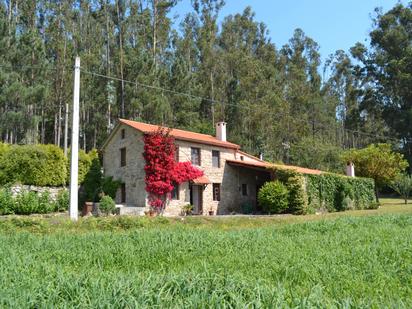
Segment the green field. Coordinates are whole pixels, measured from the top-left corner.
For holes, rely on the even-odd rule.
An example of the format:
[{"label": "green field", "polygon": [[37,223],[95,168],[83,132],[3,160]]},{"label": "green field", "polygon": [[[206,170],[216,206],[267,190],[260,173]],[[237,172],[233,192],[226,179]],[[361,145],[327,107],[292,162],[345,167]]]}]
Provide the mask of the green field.
[{"label": "green field", "polygon": [[118,218],[86,219],[74,224],[63,217],[37,218],[8,217],[0,219],[0,307],[28,308],[61,307],[108,307],[129,308],[156,307],[160,308],[249,307],[383,307],[412,308],[412,205],[403,205],[397,200],[386,200],[384,206],[377,210],[348,212],[323,215],[255,218],[251,217],[193,218],[180,219]]}]

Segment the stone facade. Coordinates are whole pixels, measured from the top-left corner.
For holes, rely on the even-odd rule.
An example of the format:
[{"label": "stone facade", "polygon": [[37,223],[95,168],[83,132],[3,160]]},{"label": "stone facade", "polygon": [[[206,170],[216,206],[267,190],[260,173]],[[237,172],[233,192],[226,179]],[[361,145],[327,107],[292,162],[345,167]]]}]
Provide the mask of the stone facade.
[{"label": "stone facade", "polygon": [[[230,165],[226,160],[234,160],[248,162],[260,162],[257,158],[231,148],[210,145],[197,142],[191,142],[175,139],[178,147],[178,157],[180,162],[191,161],[191,148],[199,148],[201,160],[199,167],[211,183],[197,186],[187,183],[183,183],[179,185],[176,199],[172,199],[166,207],[165,215],[175,216],[181,214],[182,205],[195,204],[195,213],[205,215],[210,213],[217,214],[229,214],[233,212],[241,212],[246,208],[257,211],[256,197],[258,187],[271,178],[270,174],[262,170]],[[103,149],[103,164],[105,176],[111,176],[125,184],[124,188],[126,197],[125,202],[121,201],[121,189],[116,197],[116,204],[122,204],[121,213],[143,213],[143,209],[148,209],[148,203],[144,180],[144,169],[145,161],[142,154],[144,149],[143,134],[139,131],[125,124],[120,124],[110,136]],[[212,163],[212,151],[218,151],[220,156],[220,167],[214,167]],[[220,185],[220,202],[213,199],[213,184]],[[126,165],[121,167],[121,151],[124,147],[126,154]],[[198,199],[199,195],[203,198]]]}]

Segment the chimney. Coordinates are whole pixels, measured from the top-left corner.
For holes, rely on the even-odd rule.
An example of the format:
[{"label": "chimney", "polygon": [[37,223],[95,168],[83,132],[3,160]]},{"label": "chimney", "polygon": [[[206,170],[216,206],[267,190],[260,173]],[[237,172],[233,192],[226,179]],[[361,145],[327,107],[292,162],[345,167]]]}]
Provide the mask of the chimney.
[{"label": "chimney", "polygon": [[353,162],[347,162],[346,171],[346,175],[349,177],[355,177],[355,171]]},{"label": "chimney", "polygon": [[226,141],[226,122],[220,122],[216,123],[216,138],[221,141]]},{"label": "chimney", "polygon": [[263,158],[263,152],[259,152],[259,159],[263,161],[264,156]]}]

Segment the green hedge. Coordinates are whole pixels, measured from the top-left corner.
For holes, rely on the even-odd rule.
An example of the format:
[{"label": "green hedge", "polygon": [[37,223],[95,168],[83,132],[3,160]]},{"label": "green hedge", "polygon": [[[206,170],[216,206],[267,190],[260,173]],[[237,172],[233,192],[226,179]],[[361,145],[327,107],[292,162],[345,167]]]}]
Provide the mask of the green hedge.
[{"label": "green hedge", "polygon": [[13,145],[2,148],[0,159],[0,184],[14,183],[18,183],[30,185],[47,186],[60,186],[65,184],[67,180],[67,169],[66,171],[67,160],[59,147],[52,145],[42,145]]},{"label": "green hedge", "polygon": [[319,175],[307,175],[307,189],[309,208],[318,209],[326,208],[329,212],[340,211],[352,208],[355,209],[361,209],[376,208],[374,190],[374,183],[372,179],[359,177],[353,178],[335,174],[323,174]]},{"label": "green hedge", "polygon": [[[34,145],[11,145],[0,143],[0,185],[20,183],[22,184],[42,186],[63,186],[69,182],[70,168],[69,160],[64,155],[63,150],[54,145],[44,145],[40,144]],[[98,158],[97,150],[93,150],[87,153],[80,149],[79,154],[79,175],[78,177],[80,185],[83,182],[90,169],[93,160]]]},{"label": "green hedge", "polygon": [[349,209],[362,209],[375,208],[378,206],[375,202],[374,187],[373,179],[356,177],[347,177],[343,175],[328,173],[317,175],[307,175],[301,174],[291,169],[278,167],[273,167],[275,178],[285,184],[289,191],[289,212],[296,214],[304,214],[325,208],[328,212],[343,211]]}]

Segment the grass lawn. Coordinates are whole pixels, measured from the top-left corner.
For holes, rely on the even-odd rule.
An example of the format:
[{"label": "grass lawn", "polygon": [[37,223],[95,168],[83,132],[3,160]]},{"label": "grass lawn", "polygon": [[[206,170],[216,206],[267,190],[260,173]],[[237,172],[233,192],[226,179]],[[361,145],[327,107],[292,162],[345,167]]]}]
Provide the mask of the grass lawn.
[{"label": "grass lawn", "polygon": [[11,217],[0,219],[0,307],[24,308],[29,307],[156,307],[160,308],[193,307],[267,307],[395,307],[412,308],[412,205],[404,205],[401,200],[385,199],[381,208],[374,210],[304,216],[245,217],[198,217],[181,219],[151,218],[96,218],[81,220],[75,224],[62,217],[38,218],[21,218]]}]

